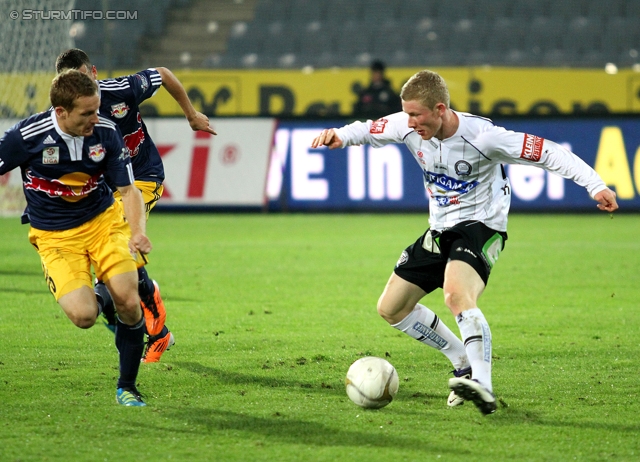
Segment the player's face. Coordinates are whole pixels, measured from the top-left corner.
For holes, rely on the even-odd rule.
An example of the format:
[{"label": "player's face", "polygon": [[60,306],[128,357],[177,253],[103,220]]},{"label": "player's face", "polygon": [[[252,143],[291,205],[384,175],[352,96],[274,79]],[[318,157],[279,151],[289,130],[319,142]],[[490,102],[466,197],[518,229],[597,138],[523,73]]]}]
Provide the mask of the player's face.
[{"label": "player's face", "polygon": [[443,103],[439,103],[432,109],[427,108],[417,101],[402,101],[403,111],[409,115],[408,126],[414,130],[425,140],[435,137],[442,140],[443,113],[446,108]]},{"label": "player's face", "polygon": [[98,115],[98,111],[100,103],[99,96],[96,94],[92,96],[82,96],[76,99],[74,107],[70,112],[62,108],[56,108],[56,111],[61,129],[68,134],[75,136],[90,136],[93,132],[95,125],[99,122]]}]

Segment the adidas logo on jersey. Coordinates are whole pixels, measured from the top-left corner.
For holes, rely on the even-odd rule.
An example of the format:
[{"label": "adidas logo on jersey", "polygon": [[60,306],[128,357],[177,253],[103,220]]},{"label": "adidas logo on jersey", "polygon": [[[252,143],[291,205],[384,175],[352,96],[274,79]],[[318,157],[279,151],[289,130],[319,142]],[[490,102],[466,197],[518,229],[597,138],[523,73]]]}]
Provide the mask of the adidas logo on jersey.
[{"label": "adidas logo on jersey", "polygon": [[54,144],[56,143],[54,139],[50,136],[52,135],[48,135],[43,142],[43,144]]}]

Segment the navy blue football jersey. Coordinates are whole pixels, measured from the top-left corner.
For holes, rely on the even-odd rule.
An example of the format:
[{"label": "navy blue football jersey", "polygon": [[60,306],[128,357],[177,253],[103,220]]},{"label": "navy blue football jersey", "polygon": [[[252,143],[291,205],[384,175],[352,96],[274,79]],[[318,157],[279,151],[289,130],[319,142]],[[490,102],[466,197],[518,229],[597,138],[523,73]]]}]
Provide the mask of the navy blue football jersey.
[{"label": "navy blue football jersey", "polygon": [[153,96],[162,84],[161,75],[154,69],[147,69],[131,75],[110,79],[98,80],[101,102],[99,112],[117,125],[121,132],[130,155],[133,167],[134,175],[136,180],[163,182],[165,177],[163,165],[157,148],[150,137],[147,129],[141,117],[139,106],[145,100]]},{"label": "navy blue football jersey", "polygon": [[108,208],[114,201],[112,192],[105,182],[104,175],[107,171],[115,186],[126,186],[132,184],[134,180],[131,162],[118,129],[113,123],[103,117],[95,127],[92,135],[85,137],[66,134],[60,129],[53,109],[24,119],[6,131],[0,141],[0,176],[20,166],[27,207],[28,220],[34,228],[45,230],[62,230],[74,228],[90,220]]}]

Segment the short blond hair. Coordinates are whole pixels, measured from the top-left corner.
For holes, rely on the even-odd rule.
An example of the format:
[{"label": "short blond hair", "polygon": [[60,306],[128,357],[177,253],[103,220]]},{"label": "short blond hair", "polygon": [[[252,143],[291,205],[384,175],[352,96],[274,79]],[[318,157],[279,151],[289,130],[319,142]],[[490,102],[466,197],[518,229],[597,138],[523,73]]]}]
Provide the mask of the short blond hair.
[{"label": "short blond hair", "polygon": [[438,74],[432,71],[424,70],[416,73],[403,85],[400,95],[403,101],[416,101],[426,108],[433,109],[439,103],[444,103],[448,109],[450,105],[450,95],[446,84],[443,78]]}]

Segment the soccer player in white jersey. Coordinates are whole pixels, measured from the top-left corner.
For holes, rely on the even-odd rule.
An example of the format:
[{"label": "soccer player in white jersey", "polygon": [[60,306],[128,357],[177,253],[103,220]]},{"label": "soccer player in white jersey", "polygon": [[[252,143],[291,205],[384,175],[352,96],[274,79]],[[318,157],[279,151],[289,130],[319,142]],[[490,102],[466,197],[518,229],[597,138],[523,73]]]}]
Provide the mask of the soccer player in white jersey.
[{"label": "soccer player in white jersey", "polygon": [[[377,147],[390,143],[405,143],[422,169],[429,200],[430,228],[402,253],[378,302],[377,312],[395,328],[446,355],[454,367],[454,377],[449,380],[449,406],[457,406],[470,399],[484,415],[494,413],[497,407],[492,385],[491,364],[492,339],[489,325],[477,303],[507,238],[507,219],[510,203],[510,185],[502,164],[533,165],[554,172],[586,188],[600,210],[612,212],[618,208],[615,195],[592,168],[570,151],[556,143],[531,134],[514,132],[495,125],[487,119],[451,110],[447,84],[437,73],[425,70],[417,73],[406,82],[401,91],[403,111],[374,121],[356,122],[342,127],[323,130],[312,142],[312,148],[327,146],[332,149],[355,145],[368,144]],[[424,296],[437,288],[443,288],[445,303],[457,321],[462,341],[427,307],[419,303]]]}]

